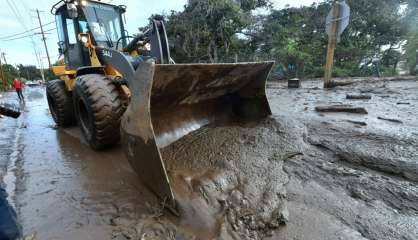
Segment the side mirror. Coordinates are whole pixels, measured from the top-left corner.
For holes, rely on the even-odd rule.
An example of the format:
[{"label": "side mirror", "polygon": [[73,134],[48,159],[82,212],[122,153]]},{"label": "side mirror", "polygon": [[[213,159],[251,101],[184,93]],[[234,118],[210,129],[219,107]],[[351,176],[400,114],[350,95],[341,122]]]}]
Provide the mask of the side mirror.
[{"label": "side mirror", "polygon": [[78,10],[76,4],[72,3],[67,3],[67,10],[68,14],[72,19],[73,17],[73,19],[78,17]]}]

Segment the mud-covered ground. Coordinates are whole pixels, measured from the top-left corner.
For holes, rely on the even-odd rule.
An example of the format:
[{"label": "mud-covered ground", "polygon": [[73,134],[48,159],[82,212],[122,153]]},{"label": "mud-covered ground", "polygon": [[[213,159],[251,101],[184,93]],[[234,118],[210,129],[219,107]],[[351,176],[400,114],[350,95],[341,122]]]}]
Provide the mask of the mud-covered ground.
[{"label": "mud-covered ground", "polygon": [[[23,116],[17,120],[0,118],[0,174],[7,186],[11,201],[16,208],[26,235],[35,239],[418,239],[418,81],[410,80],[361,82],[331,90],[321,90],[319,82],[305,81],[300,89],[287,89],[284,83],[269,83],[268,94],[273,112],[273,117],[257,123],[239,123],[201,129],[164,150],[163,154],[178,198],[181,203],[179,218],[164,210],[162,204],[141,184],[118,147],[104,152],[94,152],[81,142],[77,128],[57,130],[50,118],[42,88],[26,89],[27,99]],[[328,113],[316,113],[315,106],[349,104],[367,109],[368,114]],[[346,100],[346,94],[368,94],[372,100]],[[15,94],[2,96],[1,101],[15,101]]]},{"label": "mud-covered ground", "polygon": [[[278,120],[292,121],[291,125],[300,126],[298,135],[304,137],[299,145],[303,154],[290,159],[285,164],[285,170],[289,175],[290,181],[287,187],[290,222],[276,234],[274,239],[418,239],[418,113],[418,81],[380,81],[378,82],[360,83],[330,90],[320,90],[318,82],[305,82],[302,89],[293,90],[284,88],[283,84],[271,84],[269,90],[270,98],[277,104],[273,104],[273,110]],[[368,114],[318,113],[314,112],[315,106],[349,104],[367,109]],[[371,96],[372,100],[346,100],[346,94],[366,94]],[[378,119],[380,118],[402,121],[402,123]]]}]

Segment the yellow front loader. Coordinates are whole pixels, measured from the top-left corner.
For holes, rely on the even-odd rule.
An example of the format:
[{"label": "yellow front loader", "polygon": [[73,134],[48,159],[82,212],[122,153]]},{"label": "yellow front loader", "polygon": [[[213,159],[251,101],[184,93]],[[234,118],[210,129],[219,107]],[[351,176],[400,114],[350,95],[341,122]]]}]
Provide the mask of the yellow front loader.
[{"label": "yellow front loader", "polygon": [[116,144],[121,140],[126,156],[144,184],[171,207],[175,209],[176,205],[170,182],[160,150],[201,127],[238,118],[242,120],[251,121],[264,118],[271,114],[265,91],[266,80],[274,62],[222,64],[175,64],[170,55],[168,40],[163,22],[152,20],[147,31],[131,37],[127,35],[123,25],[122,16],[126,10],[126,6],[116,6],[99,2],[66,0],[55,4],[52,10],[56,17],[61,57],[57,65],[52,69],[61,79],[50,82],[47,87],[47,95],[51,113],[57,125],[64,127],[78,123],[86,142],[94,149],[102,149]]}]

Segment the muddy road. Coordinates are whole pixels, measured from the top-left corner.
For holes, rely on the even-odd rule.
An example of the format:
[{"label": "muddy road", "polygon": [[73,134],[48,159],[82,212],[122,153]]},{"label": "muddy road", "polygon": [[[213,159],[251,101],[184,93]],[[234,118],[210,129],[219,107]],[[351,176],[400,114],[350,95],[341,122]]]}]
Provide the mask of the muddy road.
[{"label": "muddy road", "polygon": [[[161,203],[139,182],[119,147],[103,152],[92,151],[81,141],[78,129],[56,129],[48,111],[43,87],[26,89],[25,112],[19,120],[0,118],[0,175],[9,194],[9,199],[16,208],[25,234],[36,239],[418,239],[418,81],[391,81],[363,82],[330,90],[321,89],[318,81],[305,81],[301,89],[288,89],[281,83],[269,83],[268,93],[274,116],[260,123],[240,124],[204,128],[163,150],[178,198],[182,200],[182,218],[178,218],[163,210]],[[348,104],[366,108],[369,114],[329,113],[318,113],[314,110],[317,105]],[[371,100],[346,100],[346,94],[366,94],[371,96]],[[14,101],[14,95],[5,94],[0,101]]]}]

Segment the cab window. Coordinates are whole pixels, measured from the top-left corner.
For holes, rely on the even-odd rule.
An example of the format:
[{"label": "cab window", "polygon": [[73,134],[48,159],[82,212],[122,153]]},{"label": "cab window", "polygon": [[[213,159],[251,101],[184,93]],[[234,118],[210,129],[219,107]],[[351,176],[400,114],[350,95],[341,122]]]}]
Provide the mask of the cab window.
[{"label": "cab window", "polygon": [[70,45],[75,44],[77,43],[77,39],[76,32],[74,27],[74,23],[73,19],[67,18],[66,21],[68,36],[69,43]]}]

